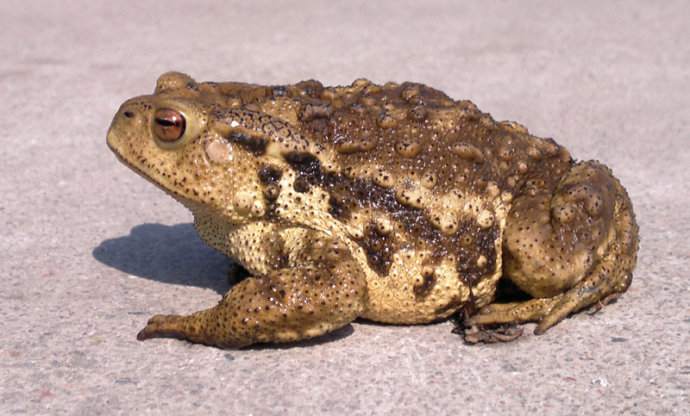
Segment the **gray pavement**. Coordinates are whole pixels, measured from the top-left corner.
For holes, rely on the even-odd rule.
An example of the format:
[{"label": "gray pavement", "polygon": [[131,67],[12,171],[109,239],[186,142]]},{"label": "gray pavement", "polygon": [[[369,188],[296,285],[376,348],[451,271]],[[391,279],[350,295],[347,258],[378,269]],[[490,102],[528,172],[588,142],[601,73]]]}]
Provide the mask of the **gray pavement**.
[{"label": "gray pavement", "polygon": [[[3,0],[0,4],[0,370],[0,414],[397,414],[688,414],[690,303],[688,293],[690,207],[690,4],[686,1],[526,1],[322,2],[216,1],[212,2],[62,1]],[[184,71],[200,80],[290,83],[315,77],[326,84],[348,84],[358,76],[378,82],[412,80],[442,89],[456,99],[468,98],[497,119],[517,120],[538,136],[553,137],[579,159],[597,159],[609,165],[631,194],[643,237],[633,286],[619,301],[593,316],[578,314],[538,337],[530,334],[509,344],[467,346],[452,331],[451,321],[424,326],[390,326],[358,321],[329,336],[292,345],[227,351],[164,338],[137,343],[135,335],[153,313],[187,313],[213,305],[229,287],[226,274],[229,261],[203,244],[194,234],[189,212],[116,161],[105,145],[105,132],[120,103],[131,96],[152,92],[157,75],[170,70]]]}]

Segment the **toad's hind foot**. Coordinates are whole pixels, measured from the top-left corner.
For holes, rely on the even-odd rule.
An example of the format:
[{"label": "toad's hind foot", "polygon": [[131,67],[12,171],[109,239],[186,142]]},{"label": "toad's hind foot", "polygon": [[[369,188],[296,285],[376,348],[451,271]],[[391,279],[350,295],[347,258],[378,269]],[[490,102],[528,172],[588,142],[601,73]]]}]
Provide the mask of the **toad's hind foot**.
[{"label": "toad's hind foot", "polygon": [[[512,325],[502,325],[489,327],[485,327],[477,325],[473,325],[464,329],[464,336],[465,342],[469,344],[484,343],[489,343],[510,342],[521,336],[523,332],[523,328],[519,328]],[[460,331],[454,331],[454,333],[460,333]]]},{"label": "toad's hind foot", "polygon": [[504,237],[504,271],[506,276],[535,298],[524,302],[488,305],[466,320],[466,325],[489,325],[509,323],[537,322],[536,334],[541,334],[570,314],[592,305],[599,307],[626,291],[631,282],[638,246],[638,229],[627,193],[606,167],[596,162],[586,162],[573,167],[561,182],[552,196],[544,194],[523,197],[516,200],[508,220]]}]

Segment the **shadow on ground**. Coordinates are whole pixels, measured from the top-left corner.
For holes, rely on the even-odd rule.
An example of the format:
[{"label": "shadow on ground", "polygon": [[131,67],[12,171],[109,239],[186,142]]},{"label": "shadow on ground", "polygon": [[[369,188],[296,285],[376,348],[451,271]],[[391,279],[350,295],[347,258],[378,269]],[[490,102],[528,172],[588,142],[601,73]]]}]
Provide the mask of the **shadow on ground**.
[{"label": "shadow on ground", "polygon": [[191,223],[170,226],[159,224],[144,224],[134,227],[128,236],[105,240],[91,252],[93,257],[102,263],[128,274],[167,283],[210,288],[221,294],[225,294],[229,288],[228,271],[232,261],[203,242],[198,236]]}]

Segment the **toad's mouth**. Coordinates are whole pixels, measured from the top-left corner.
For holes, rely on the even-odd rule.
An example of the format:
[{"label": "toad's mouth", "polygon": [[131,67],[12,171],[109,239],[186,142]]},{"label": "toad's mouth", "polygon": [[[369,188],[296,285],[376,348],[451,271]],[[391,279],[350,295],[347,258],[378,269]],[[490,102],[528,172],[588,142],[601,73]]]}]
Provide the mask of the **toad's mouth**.
[{"label": "toad's mouth", "polygon": [[199,202],[192,199],[178,192],[173,190],[160,181],[156,179],[148,173],[142,168],[138,166],[128,158],[124,156],[118,147],[113,144],[117,140],[112,140],[113,136],[112,129],[107,133],[107,144],[109,148],[120,162],[137,174],[164,192],[190,209],[199,205]]}]

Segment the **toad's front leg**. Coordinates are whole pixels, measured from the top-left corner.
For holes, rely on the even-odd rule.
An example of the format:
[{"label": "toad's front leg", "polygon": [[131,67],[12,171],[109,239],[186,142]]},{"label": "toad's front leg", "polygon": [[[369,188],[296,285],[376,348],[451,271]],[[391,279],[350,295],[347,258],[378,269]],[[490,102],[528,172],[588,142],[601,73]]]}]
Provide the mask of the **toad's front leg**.
[{"label": "toad's front leg", "polygon": [[304,231],[305,242],[298,252],[286,253],[287,266],[258,276],[248,277],[232,288],[215,307],[186,316],[172,315],[157,315],[150,319],[147,326],[137,335],[137,339],[143,340],[159,335],[169,335],[195,342],[227,348],[240,348],[254,343],[273,342],[286,342],[315,337],[346,325],[362,313],[366,301],[367,291],[363,272],[345,245],[316,231]]}]

